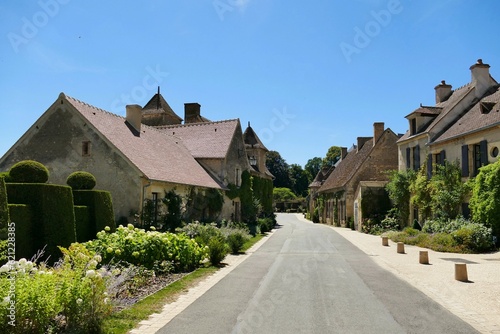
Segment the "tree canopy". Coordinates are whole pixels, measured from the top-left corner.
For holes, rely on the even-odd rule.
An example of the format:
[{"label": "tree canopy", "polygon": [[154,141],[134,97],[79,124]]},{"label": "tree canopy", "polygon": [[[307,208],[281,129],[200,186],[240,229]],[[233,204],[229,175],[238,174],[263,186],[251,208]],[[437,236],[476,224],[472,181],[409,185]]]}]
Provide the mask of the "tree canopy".
[{"label": "tree canopy", "polygon": [[340,159],[341,155],[341,147],[337,146],[331,146],[328,150],[324,159],[323,160],[323,166],[332,166]]}]

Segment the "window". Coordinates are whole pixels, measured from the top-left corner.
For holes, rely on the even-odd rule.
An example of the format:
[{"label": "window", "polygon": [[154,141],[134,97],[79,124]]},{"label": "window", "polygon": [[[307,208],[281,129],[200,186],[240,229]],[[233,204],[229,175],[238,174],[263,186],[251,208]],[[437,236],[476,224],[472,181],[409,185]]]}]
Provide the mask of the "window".
[{"label": "window", "polygon": [[416,118],[414,118],[410,120],[410,135],[415,135],[417,132]]},{"label": "window", "polygon": [[413,170],[417,171],[420,167],[420,152],[418,144],[417,146],[416,146],[412,148],[412,158],[413,156],[412,166]]},{"label": "window", "polygon": [[90,156],[90,147],[91,149],[90,141],[83,141],[82,144],[82,156]]},{"label": "window", "polygon": [[496,158],[498,156],[499,152],[498,146],[497,148],[496,146],[491,149],[491,153],[490,153],[493,158]]},{"label": "window", "polygon": [[488,141],[484,140],[478,143],[470,145],[462,145],[462,177],[476,176],[479,172],[479,168],[488,164],[488,159],[487,142]]}]

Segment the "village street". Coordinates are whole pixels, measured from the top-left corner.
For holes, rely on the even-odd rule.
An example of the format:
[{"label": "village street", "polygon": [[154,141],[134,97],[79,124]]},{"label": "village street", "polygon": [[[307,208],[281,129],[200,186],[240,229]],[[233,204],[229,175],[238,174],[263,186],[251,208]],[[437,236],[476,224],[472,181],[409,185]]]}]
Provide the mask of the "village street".
[{"label": "village street", "polygon": [[342,237],[330,227],[308,223],[298,219],[296,215],[278,214],[279,227],[260,248],[156,333],[477,333],[475,329],[410,285],[379,266],[368,256]]}]

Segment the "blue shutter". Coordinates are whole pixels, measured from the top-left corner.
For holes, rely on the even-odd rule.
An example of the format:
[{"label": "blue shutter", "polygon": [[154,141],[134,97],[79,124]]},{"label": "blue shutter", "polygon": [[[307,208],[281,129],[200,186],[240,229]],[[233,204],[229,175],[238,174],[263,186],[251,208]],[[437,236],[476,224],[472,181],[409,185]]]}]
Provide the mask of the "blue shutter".
[{"label": "blue shutter", "polygon": [[462,168],[462,176],[464,177],[468,177],[469,175],[469,168],[468,161],[469,163],[468,156],[468,145],[462,145]]},{"label": "blue shutter", "polygon": [[414,160],[415,158],[415,165],[417,171],[420,167],[420,151],[419,146],[418,144],[415,148],[415,155]]},{"label": "blue shutter", "polygon": [[432,176],[432,154],[429,153],[427,159],[427,177],[429,180]]},{"label": "blue shutter", "polygon": [[446,155],[445,150],[442,150],[440,153],[441,163],[444,167],[445,163]]},{"label": "blue shutter", "polygon": [[410,160],[411,154],[411,150],[408,146],[408,148],[406,148],[406,168],[409,169],[411,168],[411,158]]},{"label": "blue shutter", "polygon": [[484,166],[488,164],[488,157],[487,146],[487,142],[488,141],[484,140],[480,142],[480,150],[481,162],[481,166]]}]

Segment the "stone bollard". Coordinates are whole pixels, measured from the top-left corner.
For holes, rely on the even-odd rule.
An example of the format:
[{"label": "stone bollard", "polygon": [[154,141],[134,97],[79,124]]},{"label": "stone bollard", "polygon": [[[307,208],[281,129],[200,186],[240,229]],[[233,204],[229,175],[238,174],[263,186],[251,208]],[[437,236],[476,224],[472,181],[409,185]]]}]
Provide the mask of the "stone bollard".
[{"label": "stone bollard", "polygon": [[402,242],[398,242],[397,245],[397,253],[404,254],[405,252],[404,247],[404,243]]},{"label": "stone bollard", "polygon": [[382,236],[382,245],[385,246],[389,246],[388,241],[388,237],[386,236]]},{"label": "stone bollard", "polygon": [[466,264],[464,263],[455,263],[455,280],[461,281],[464,282],[468,282],[468,277]]},{"label": "stone bollard", "polygon": [[419,263],[422,264],[429,264],[428,251],[420,251],[419,254]]}]

